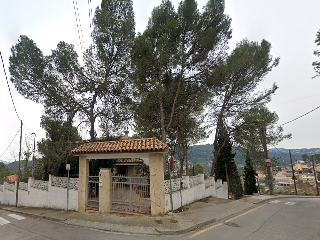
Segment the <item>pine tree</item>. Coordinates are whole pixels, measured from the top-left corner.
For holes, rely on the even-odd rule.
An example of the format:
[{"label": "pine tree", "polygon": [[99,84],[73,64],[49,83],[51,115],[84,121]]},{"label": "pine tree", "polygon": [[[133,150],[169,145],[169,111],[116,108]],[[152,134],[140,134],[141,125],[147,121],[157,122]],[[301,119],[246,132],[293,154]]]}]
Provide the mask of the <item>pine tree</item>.
[{"label": "pine tree", "polygon": [[240,178],[237,167],[235,163],[234,158],[236,154],[232,152],[232,144],[229,136],[225,129],[224,129],[223,133],[219,139],[218,143],[221,149],[217,158],[217,161],[215,171],[215,175],[216,179],[222,179],[222,181],[227,181],[228,183],[229,192],[233,193],[234,198],[237,199],[241,198],[243,194],[243,190]]},{"label": "pine tree", "polygon": [[244,186],[245,194],[247,195],[251,195],[258,192],[257,190],[256,181],[255,175],[256,173],[253,167],[252,161],[248,152],[247,151],[246,158],[246,164],[244,168],[245,176],[244,182]]}]

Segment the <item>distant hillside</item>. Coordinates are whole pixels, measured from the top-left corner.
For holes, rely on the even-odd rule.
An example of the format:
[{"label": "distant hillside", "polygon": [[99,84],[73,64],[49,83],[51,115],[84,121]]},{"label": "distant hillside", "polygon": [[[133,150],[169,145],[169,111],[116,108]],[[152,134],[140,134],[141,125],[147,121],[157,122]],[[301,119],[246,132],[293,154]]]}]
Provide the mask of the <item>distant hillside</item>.
[{"label": "distant hillside", "polygon": [[[12,163],[8,163],[7,165],[11,171],[17,171],[18,167],[18,162],[10,162]],[[22,160],[20,163],[20,168],[23,168],[23,164],[24,164]],[[30,161],[29,164],[30,166]]]},{"label": "distant hillside", "polygon": [[[205,145],[194,145],[190,150],[190,154],[187,160],[194,164],[199,163],[211,163],[213,158],[213,144],[207,144]],[[269,150],[269,154],[270,158],[276,157],[277,160],[281,166],[288,166],[290,163],[289,150],[284,148],[276,149],[274,148]],[[309,155],[320,154],[320,148],[312,148],[308,149],[305,148],[301,149],[291,149],[292,158],[293,162],[298,161],[296,160],[301,160],[301,154],[305,154]],[[235,161],[237,165],[245,165],[245,159],[243,155],[234,148],[234,152],[236,152]]]},{"label": "distant hillside", "polygon": [[8,164],[10,163],[2,160],[0,160],[0,162],[3,162],[4,164]]}]

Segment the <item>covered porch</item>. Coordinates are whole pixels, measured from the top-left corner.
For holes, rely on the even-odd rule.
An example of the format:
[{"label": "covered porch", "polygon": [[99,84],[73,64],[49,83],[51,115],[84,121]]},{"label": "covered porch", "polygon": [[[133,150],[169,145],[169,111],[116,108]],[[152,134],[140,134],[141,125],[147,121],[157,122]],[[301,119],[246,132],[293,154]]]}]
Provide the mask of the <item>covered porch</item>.
[{"label": "covered porch", "polygon": [[[117,141],[97,142],[92,142],[86,143],[72,150],[72,154],[75,156],[79,156],[79,179],[78,202],[78,212],[85,212],[87,204],[88,196],[89,159],[100,159],[101,161],[109,159],[143,159],[144,161],[149,163],[150,177],[150,191],[151,211],[151,215],[165,214],[165,201],[164,178],[164,170],[163,163],[164,155],[169,152],[169,147],[165,144],[155,138],[144,138],[140,139],[126,139]],[[112,176],[111,169],[101,169],[99,175],[99,212],[104,213],[110,213],[111,209],[111,182]]]}]

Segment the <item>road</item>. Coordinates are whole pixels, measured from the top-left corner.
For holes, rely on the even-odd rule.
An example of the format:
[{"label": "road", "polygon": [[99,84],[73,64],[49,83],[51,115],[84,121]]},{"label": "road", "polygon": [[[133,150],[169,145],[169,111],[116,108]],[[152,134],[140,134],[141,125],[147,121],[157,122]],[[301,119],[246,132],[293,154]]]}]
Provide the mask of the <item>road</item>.
[{"label": "road", "polygon": [[189,239],[210,240],[214,239],[221,240],[230,240],[234,239],[239,240],[253,240],[257,239],[261,240],[268,239],[278,240],[293,239],[320,239],[320,198],[284,198],[277,200],[273,200],[243,213],[228,218],[223,221],[183,235],[175,236],[154,236],[119,234],[83,228],[46,220],[38,219],[11,213],[0,209],[0,240],[15,240],[19,239],[28,240],[52,239],[56,240],[81,239],[135,240],[174,239]]},{"label": "road", "polygon": [[262,240],[269,239],[276,240],[297,239],[301,240],[306,239],[320,239],[320,198],[281,198],[283,199],[274,200],[242,214],[230,218],[225,221],[203,229],[189,236],[192,239],[207,239],[230,240],[234,239],[241,240]]}]

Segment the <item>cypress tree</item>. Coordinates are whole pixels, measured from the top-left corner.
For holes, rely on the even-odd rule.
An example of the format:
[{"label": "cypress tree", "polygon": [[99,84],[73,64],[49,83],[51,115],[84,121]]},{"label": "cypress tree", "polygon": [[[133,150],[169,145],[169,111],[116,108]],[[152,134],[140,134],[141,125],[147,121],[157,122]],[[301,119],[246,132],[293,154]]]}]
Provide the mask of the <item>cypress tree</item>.
[{"label": "cypress tree", "polygon": [[217,158],[216,166],[215,171],[215,175],[216,179],[222,179],[222,181],[228,181],[228,184],[229,192],[233,193],[234,199],[238,199],[242,197],[243,193],[243,190],[240,178],[237,167],[235,163],[234,158],[236,154],[232,152],[232,144],[229,136],[225,129],[220,137],[218,142],[221,148],[221,149]]},{"label": "cypress tree", "polygon": [[251,195],[258,192],[256,184],[256,179],[255,177],[256,173],[253,167],[252,161],[248,152],[247,151],[246,158],[246,164],[244,168],[245,175],[244,184],[245,194],[247,195]]}]

